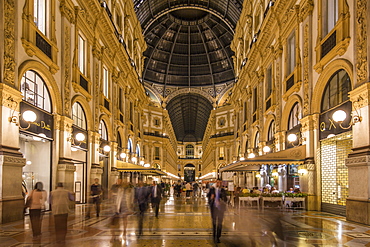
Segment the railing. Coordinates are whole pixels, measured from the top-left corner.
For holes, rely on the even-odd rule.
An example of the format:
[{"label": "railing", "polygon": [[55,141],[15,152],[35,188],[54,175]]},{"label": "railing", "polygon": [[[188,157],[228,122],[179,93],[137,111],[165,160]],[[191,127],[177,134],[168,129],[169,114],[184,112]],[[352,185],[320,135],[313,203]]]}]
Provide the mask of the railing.
[{"label": "railing", "polygon": [[104,99],[104,106],[109,112],[110,108],[110,104],[108,100],[106,99]]},{"label": "railing", "polygon": [[36,46],[45,54],[51,59],[52,59],[52,51],[51,46],[36,30]]},{"label": "railing", "polygon": [[334,31],[324,42],[321,46],[321,59],[328,53],[336,46],[336,31]]},{"label": "railing", "polygon": [[288,79],[286,82],[286,91],[287,91],[292,87],[294,86],[294,74],[292,74]]},{"label": "railing", "polygon": [[216,134],[209,137],[212,138],[217,138],[226,136],[230,136],[234,135],[234,132],[225,132],[227,133]]},{"label": "railing", "polygon": [[269,98],[266,102],[266,110],[268,110],[271,106],[271,98]]},{"label": "railing", "polygon": [[80,73],[80,86],[87,92],[89,92],[88,87],[88,82]]},{"label": "railing", "polygon": [[154,136],[164,138],[170,138],[166,135],[160,134],[158,133],[148,132],[144,132],[144,135]]}]

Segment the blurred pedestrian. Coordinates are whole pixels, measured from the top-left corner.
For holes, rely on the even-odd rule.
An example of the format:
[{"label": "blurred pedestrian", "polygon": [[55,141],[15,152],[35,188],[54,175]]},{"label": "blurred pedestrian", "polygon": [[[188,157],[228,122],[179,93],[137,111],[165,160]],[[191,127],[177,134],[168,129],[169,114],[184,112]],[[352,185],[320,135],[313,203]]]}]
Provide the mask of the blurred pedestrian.
[{"label": "blurred pedestrian", "polygon": [[52,191],[50,195],[50,202],[52,206],[52,212],[54,216],[54,220],[56,235],[56,241],[60,243],[60,242],[64,243],[67,232],[67,222],[69,210],[69,207],[70,201],[74,201],[74,197],[71,192],[67,191],[69,190],[64,189],[63,183],[58,183],[57,186],[56,190]]},{"label": "blurred pedestrian", "polygon": [[153,184],[151,188],[151,192],[150,197],[153,210],[155,213],[155,217],[158,218],[159,209],[160,203],[162,196],[162,186],[157,185],[156,181],[153,181]]},{"label": "blurred pedestrian", "polygon": [[139,210],[138,218],[139,216],[138,225],[138,234],[140,237],[143,233],[143,223],[145,211],[147,210],[149,197],[150,195],[150,189],[149,191],[147,187],[144,187],[144,185],[142,181],[139,181],[138,186],[135,191],[135,202],[137,203]]},{"label": "blurred pedestrian", "polygon": [[127,182],[123,182],[122,185],[117,188],[117,194],[115,204],[115,213],[112,220],[112,224],[113,228],[119,228],[120,222],[122,219],[123,229],[123,236],[126,236],[127,222],[127,216],[133,213],[133,205],[132,207],[133,199],[133,194],[132,189]]},{"label": "blurred pedestrian", "polygon": [[42,211],[45,210],[45,205],[47,198],[47,194],[45,190],[43,190],[43,186],[42,182],[37,182],[35,185],[34,190],[31,191],[27,198],[27,205],[29,208],[29,214],[32,227],[33,235],[34,238],[39,238],[41,235],[42,215]]},{"label": "blurred pedestrian", "polygon": [[[97,178],[95,178],[93,183],[90,188],[90,202],[95,208],[97,218],[98,216],[99,218],[100,210],[101,201],[102,191],[103,193],[102,187],[99,183],[99,179]],[[91,208],[89,205],[86,217],[88,219],[90,218],[90,214]]]},{"label": "blurred pedestrian", "polygon": [[214,240],[216,243],[220,243],[220,239],[222,230],[222,225],[227,203],[227,196],[226,192],[224,188],[222,188],[222,181],[218,179],[214,185],[215,186],[211,187],[207,195],[209,203],[211,213],[213,229],[213,236]]}]

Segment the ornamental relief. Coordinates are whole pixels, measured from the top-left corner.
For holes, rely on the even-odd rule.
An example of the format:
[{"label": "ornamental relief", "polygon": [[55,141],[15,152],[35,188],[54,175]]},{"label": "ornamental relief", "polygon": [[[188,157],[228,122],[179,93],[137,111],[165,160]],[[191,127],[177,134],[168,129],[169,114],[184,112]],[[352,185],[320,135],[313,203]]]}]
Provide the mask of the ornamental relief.
[{"label": "ornamental relief", "polygon": [[309,89],[310,91],[309,80],[309,26],[307,23],[304,28],[304,36],[303,55],[303,80],[304,90],[303,109],[303,116],[305,116],[309,114],[309,106],[310,94]]},{"label": "ornamental relief", "polygon": [[356,23],[356,38],[357,62],[356,66],[357,82],[360,83],[366,81],[368,75],[367,66],[367,13],[367,0],[357,0],[357,15],[355,19]]},{"label": "ornamental relief", "polygon": [[6,0],[4,4],[4,61],[4,77],[3,79],[5,83],[11,84],[15,84],[15,65],[16,67],[15,58],[15,0]]},{"label": "ornamental relief", "polygon": [[65,32],[65,47],[64,51],[65,53],[64,74],[64,91],[63,89],[64,95],[64,105],[63,103],[64,111],[65,115],[70,116],[71,106],[70,97],[71,99],[71,61],[70,48],[71,44],[70,35],[70,29],[69,25],[66,25],[64,32]]}]

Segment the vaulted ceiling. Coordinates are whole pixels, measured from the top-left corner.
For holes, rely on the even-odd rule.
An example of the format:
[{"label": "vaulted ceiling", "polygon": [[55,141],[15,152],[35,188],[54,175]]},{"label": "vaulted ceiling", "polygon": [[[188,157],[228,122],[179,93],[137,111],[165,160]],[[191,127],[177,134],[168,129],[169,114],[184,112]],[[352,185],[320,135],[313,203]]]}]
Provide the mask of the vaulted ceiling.
[{"label": "vaulted ceiling", "polygon": [[[145,83],[151,85],[156,84],[164,86],[163,97],[167,87],[189,88],[200,87],[214,87],[220,84],[228,84],[234,82],[235,78],[232,57],[233,53],[230,46],[234,34],[234,30],[242,9],[243,0],[134,0],[134,5],[137,16],[141,24],[148,49],[144,52],[145,60],[144,69],[142,77]],[[198,141],[203,139],[205,127],[198,128],[200,123],[207,123],[212,105],[211,102],[205,103],[205,98],[197,94],[184,94],[174,98],[166,104],[178,141]]]}]

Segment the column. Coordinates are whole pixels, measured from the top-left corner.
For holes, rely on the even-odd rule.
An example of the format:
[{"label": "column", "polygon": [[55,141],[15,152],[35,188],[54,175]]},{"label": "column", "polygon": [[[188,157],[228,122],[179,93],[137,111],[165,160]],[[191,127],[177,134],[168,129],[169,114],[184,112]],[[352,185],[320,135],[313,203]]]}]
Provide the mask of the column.
[{"label": "column", "polygon": [[346,212],[347,220],[369,225],[370,223],[370,188],[368,184],[370,180],[370,128],[369,124],[370,116],[369,98],[370,94],[370,82],[367,82],[350,92],[350,98],[352,102],[352,106],[353,114],[361,114],[362,121],[352,126],[353,136],[353,152],[349,154],[346,160],[346,165],[348,168],[348,175],[349,195],[347,199]]},{"label": "column", "polygon": [[117,163],[118,147],[118,143],[114,142],[112,142],[111,145],[111,152],[112,156],[111,161],[112,161],[111,166],[111,171],[109,177],[109,182],[108,180],[109,185],[109,189],[115,183],[119,176],[119,172],[117,169]]},{"label": "column", "polygon": [[88,175],[87,182],[88,180],[88,185],[91,185],[94,181],[95,178],[98,178],[101,182],[102,177],[103,169],[100,165],[99,160],[100,137],[99,133],[94,131],[90,131],[92,132],[89,132],[89,150],[92,150],[91,154],[90,152],[91,158],[91,166],[88,170]]},{"label": "column", "polygon": [[[72,161],[71,154],[71,138],[73,119],[63,116],[55,116],[55,120],[59,122],[59,126],[60,130],[56,129],[56,133],[59,133],[59,139],[60,137],[59,146],[59,158],[57,167],[56,180],[54,180],[55,183],[62,182],[64,186],[64,188],[68,190],[73,191],[74,187],[74,173],[76,169]],[[52,188],[54,188],[56,184],[52,184]]]},{"label": "column", "polygon": [[26,162],[19,150],[19,127],[14,123],[9,122],[9,117],[14,116],[19,116],[19,103],[22,98],[20,92],[13,88],[2,83],[0,83],[1,105],[1,109],[0,113],[2,121],[0,128],[1,133],[0,142],[0,224],[23,219],[24,199],[22,195],[22,169]]},{"label": "column", "polygon": [[298,169],[303,169],[307,171],[299,176],[300,181],[301,191],[309,194],[310,195],[307,202],[307,206],[306,206],[308,210],[320,210],[321,206],[321,183],[320,179],[321,169],[315,164],[316,154],[316,150],[318,150],[319,140],[319,114],[313,114],[305,117],[300,120],[302,127],[301,131],[303,139],[302,141],[306,146],[306,157],[305,164]]}]

